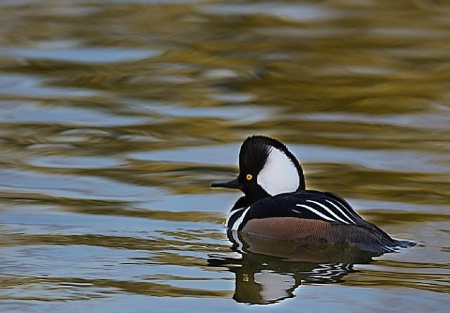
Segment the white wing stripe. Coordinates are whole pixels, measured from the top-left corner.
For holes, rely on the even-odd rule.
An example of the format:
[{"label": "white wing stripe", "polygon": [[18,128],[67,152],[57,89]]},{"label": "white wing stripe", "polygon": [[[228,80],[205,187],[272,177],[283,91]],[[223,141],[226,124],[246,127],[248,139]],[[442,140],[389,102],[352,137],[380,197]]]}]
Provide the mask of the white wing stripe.
[{"label": "white wing stripe", "polygon": [[330,218],[331,217],[325,215],[320,212],[309,206],[300,204],[296,204],[296,206],[305,208],[306,209],[326,220],[332,221],[336,221],[334,219]]},{"label": "white wing stripe", "polygon": [[349,222],[344,220],[335,214],[334,212],[324,205],[318,202],[311,200],[307,200],[307,202],[310,202],[315,204],[326,210],[326,212],[335,218],[335,220],[337,220],[343,223],[348,224],[349,224]]},{"label": "white wing stripe", "polygon": [[354,220],[350,217],[339,207],[334,203],[327,199],[326,200],[327,202],[332,205],[348,220],[352,223],[355,224]]}]

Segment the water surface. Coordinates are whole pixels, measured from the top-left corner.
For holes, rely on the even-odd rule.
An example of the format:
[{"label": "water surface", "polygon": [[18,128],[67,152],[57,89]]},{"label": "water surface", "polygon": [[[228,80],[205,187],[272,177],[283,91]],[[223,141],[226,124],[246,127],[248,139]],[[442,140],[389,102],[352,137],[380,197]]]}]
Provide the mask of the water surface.
[{"label": "water surface", "polygon": [[[220,1],[87,1],[3,1],[0,5],[0,282],[0,308],[2,312],[211,312],[285,310],[308,312],[426,312],[447,312],[450,301],[450,91],[450,5],[441,1],[295,1],[242,1],[235,3]],[[250,134],[265,134],[285,141],[304,166],[308,188],[331,191],[342,195],[366,218],[395,237],[418,242],[418,246],[366,260],[284,260],[272,255],[252,253],[242,256],[234,252],[223,227],[226,214],[240,193],[209,189],[210,182],[230,179],[236,174],[239,145]]]}]

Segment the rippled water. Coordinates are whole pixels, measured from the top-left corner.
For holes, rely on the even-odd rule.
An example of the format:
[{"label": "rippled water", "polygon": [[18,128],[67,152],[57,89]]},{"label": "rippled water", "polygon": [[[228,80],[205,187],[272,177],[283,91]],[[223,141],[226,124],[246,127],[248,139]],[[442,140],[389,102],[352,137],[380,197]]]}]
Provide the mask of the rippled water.
[{"label": "rippled water", "polygon": [[[264,308],[241,303],[268,304],[264,309],[315,312],[447,312],[450,304],[450,31],[450,5],[444,1],[239,1],[101,1],[20,0],[0,2],[0,252],[0,312],[204,312],[250,311]],[[240,143],[250,134],[266,134],[284,141],[302,162],[310,188],[335,192],[345,197],[366,218],[395,237],[419,242],[418,246],[364,261],[285,260],[259,253],[240,255],[233,251],[222,226],[227,212],[240,193],[209,189],[210,182],[231,179],[235,174]]]}]

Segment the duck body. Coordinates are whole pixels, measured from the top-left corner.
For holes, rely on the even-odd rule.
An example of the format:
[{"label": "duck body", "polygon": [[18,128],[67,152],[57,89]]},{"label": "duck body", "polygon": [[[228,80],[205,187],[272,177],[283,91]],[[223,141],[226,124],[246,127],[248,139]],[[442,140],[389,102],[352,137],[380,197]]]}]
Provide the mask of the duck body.
[{"label": "duck body", "polygon": [[247,207],[235,207],[230,213],[227,219],[226,225],[229,231],[236,231],[255,236],[278,240],[292,240],[299,241],[305,244],[348,244],[367,251],[381,253],[394,251],[394,247],[401,246],[400,242],[392,238],[377,226],[365,220],[351,208],[347,202],[338,196],[331,193],[309,190],[283,194],[262,199]]},{"label": "duck body", "polygon": [[236,232],[268,239],[297,241],[303,244],[319,244],[350,245],[368,251],[377,253],[392,252],[397,247],[402,246],[401,242],[392,238],[377,226],[365,220],[341,197],[332,193],[312,190],[306,190],[305,182],[301,165],[285,146],[274,139],[262,136],[254,136],[248,138],[242,145],[239,157],[240,171],[238,178],[229,182],[212,184],[213,187],[237,188],[243,191],[245,195],[238,200],[231,210],[226,221],[226,225],[229,233]]}]

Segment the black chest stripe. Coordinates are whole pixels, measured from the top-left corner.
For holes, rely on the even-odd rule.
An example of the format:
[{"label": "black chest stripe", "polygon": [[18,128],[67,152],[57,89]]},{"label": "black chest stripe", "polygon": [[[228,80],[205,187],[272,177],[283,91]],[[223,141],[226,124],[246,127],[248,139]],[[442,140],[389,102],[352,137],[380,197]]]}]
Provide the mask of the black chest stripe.
[{"label": "black chest stripe", "polygon": [[239,229],[242,223],[248,208],[243,207],[243,208],[236,209],[230,212],[228,217],[227,218],[226,223],[226,227],[230,229],[235,229],[235,230]]}]

